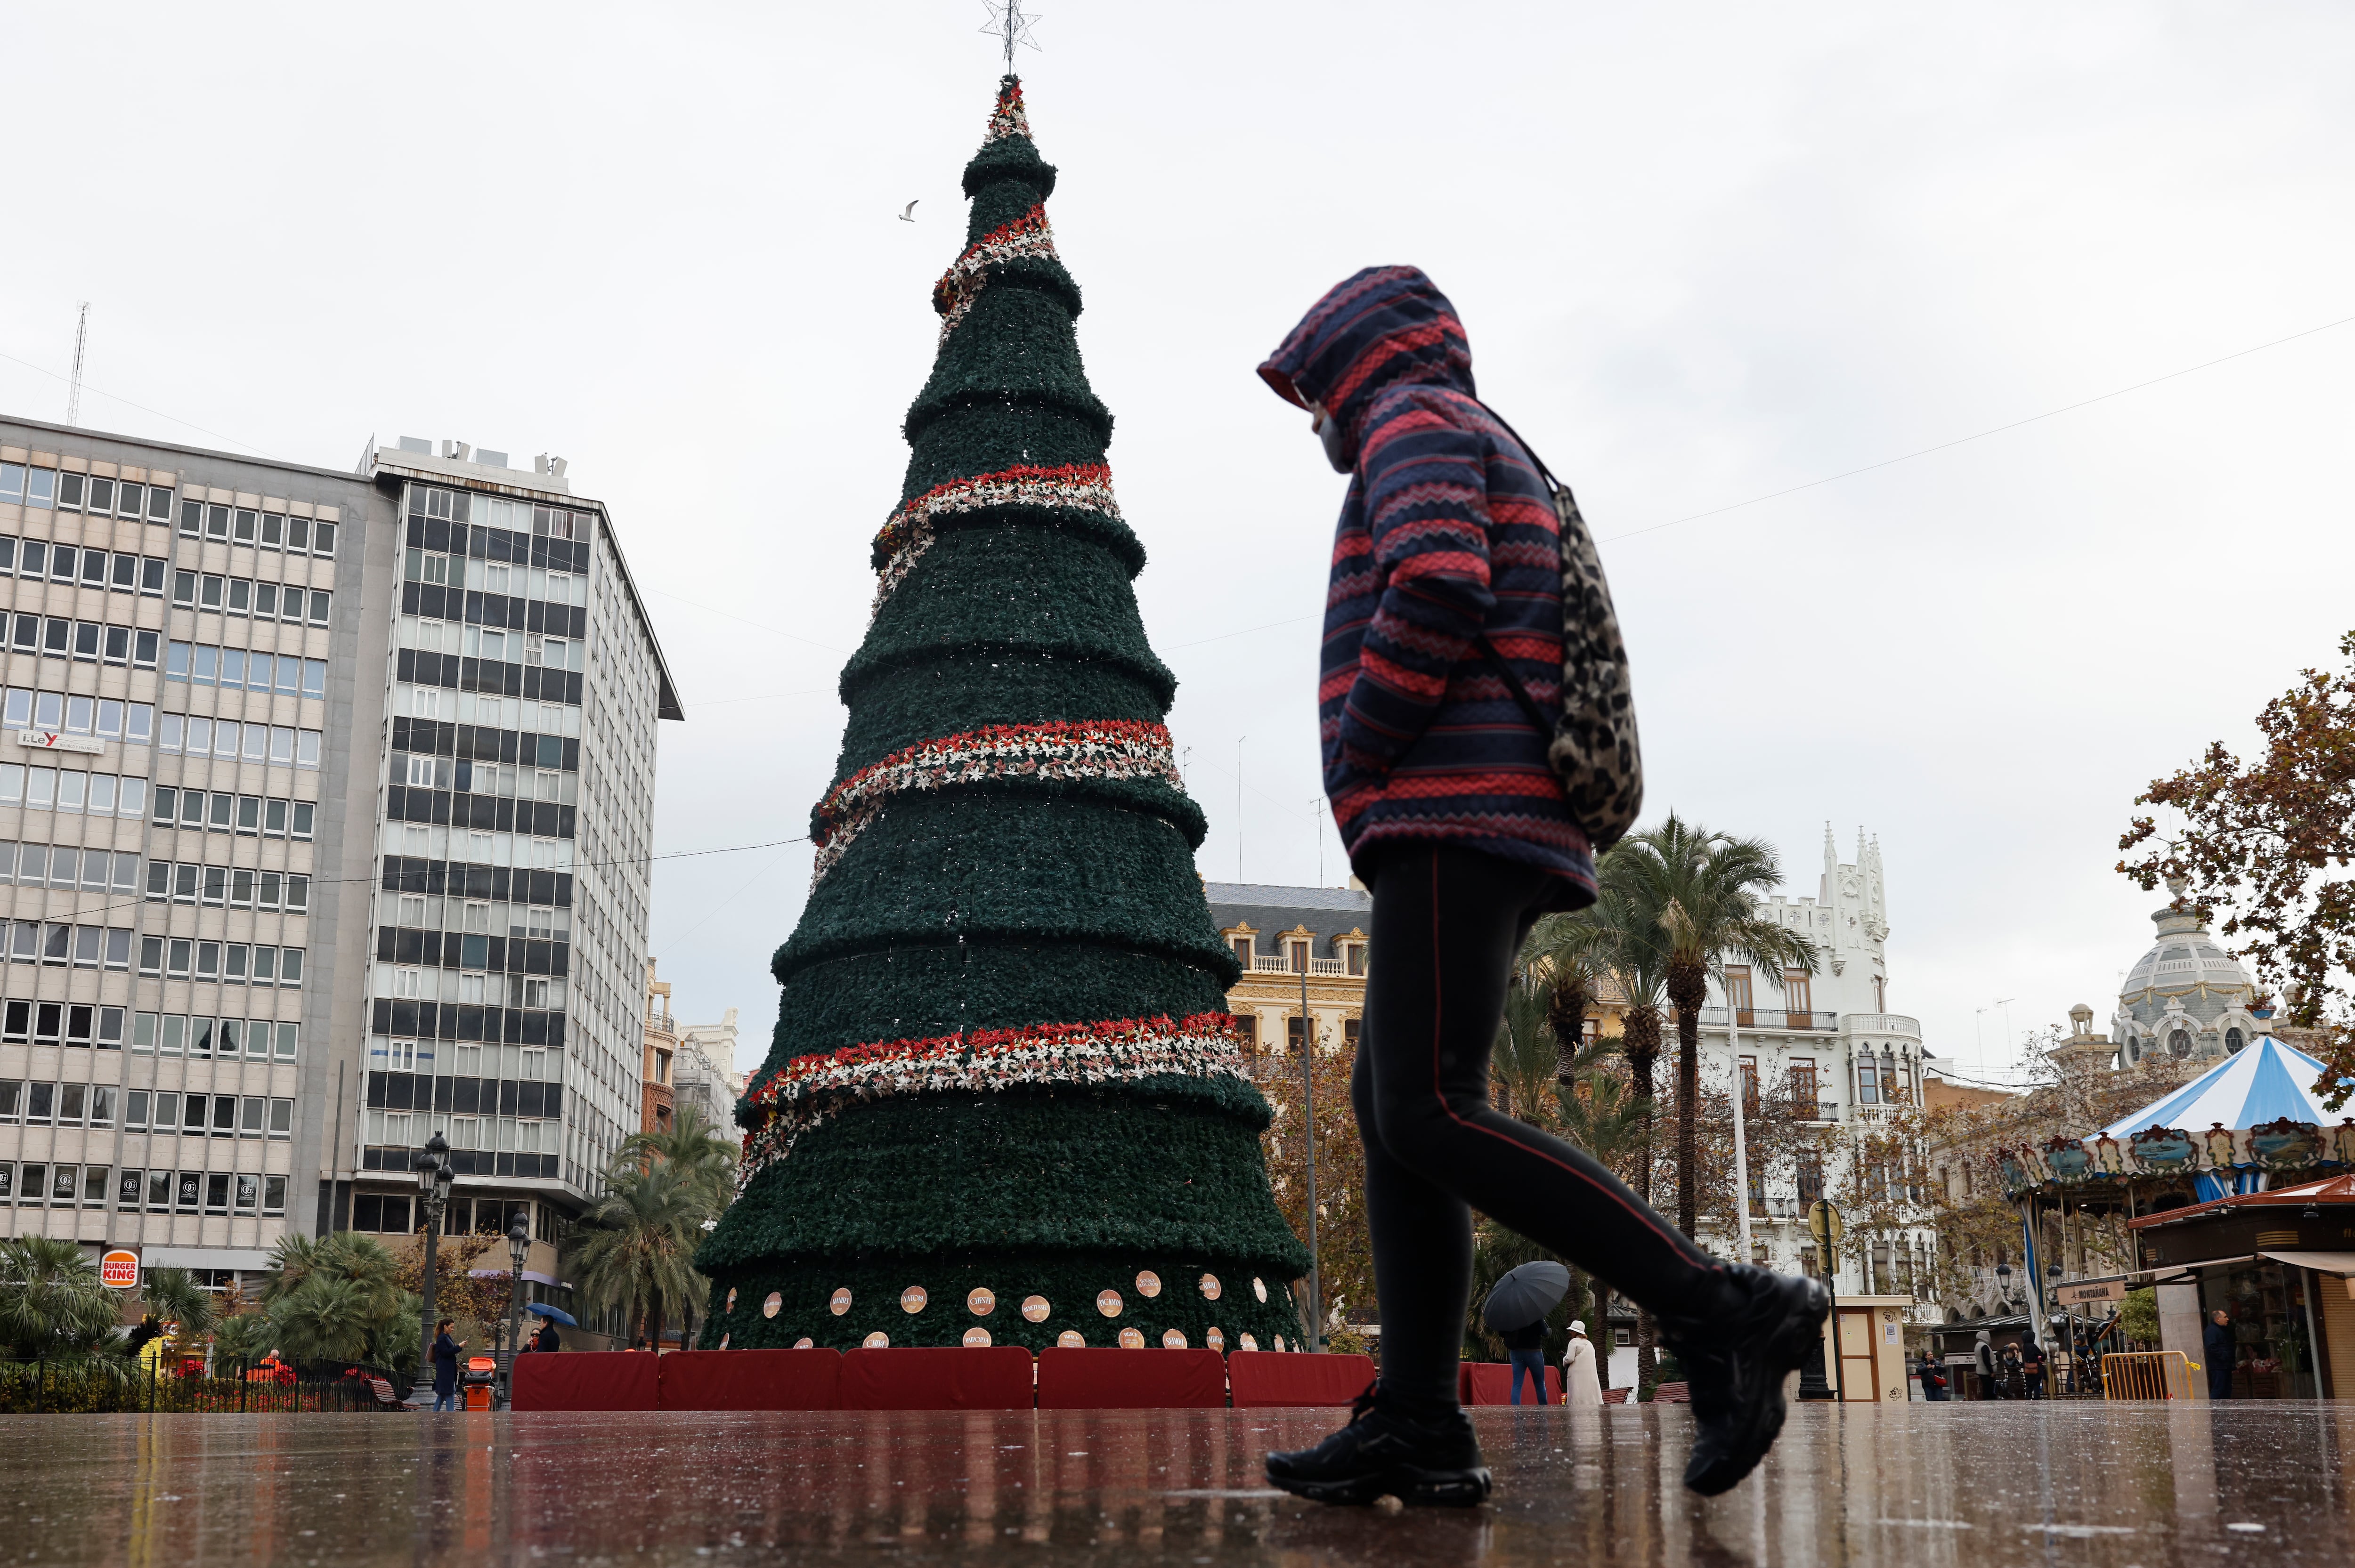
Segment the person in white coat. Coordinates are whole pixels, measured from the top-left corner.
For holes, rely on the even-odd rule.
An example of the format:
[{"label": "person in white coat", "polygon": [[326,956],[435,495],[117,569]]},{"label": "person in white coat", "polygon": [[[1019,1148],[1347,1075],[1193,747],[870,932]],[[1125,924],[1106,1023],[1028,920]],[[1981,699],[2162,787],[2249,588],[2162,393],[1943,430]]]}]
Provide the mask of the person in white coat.
[{"label": "person in white coat", "polygon": [[1594,1347],[1586,1336],[1582,1320],[1574,1320],[1569,1325],[1570,1340],[1562,1361],[1563,1403],[1568,1407],[1598,1406],[1604,1404]]}]

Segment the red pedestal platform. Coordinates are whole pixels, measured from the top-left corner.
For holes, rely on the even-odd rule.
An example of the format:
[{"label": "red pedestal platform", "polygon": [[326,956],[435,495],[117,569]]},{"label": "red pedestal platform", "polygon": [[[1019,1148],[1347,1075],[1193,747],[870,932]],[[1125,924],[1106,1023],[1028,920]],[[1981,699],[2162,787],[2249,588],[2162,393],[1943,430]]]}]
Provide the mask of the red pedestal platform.
[{"label": "red pedestal platform", "polygon": [[842,1355],[839,1387],[840,1408],[853,1410],[968,1410],[1031,1408],[1036,1395],[1031,1352],[1019,1346],[971,1347],[921,1347],[850,1351]]},{"label": "red pedestal platform", "polygon": [[[1465,1405],[1506,1405],[1511,1403],[1511,1366],[1508,1363],[1462,1362],[1459,1372],[1459,1402]],[[1560,1404],[1563,1399],[1560,1367],[1548,1364],[1544,1377],[1547,1403]],[[1524,1379],[1523,1400],[1534,1404],[1535,1398]]]},{"label": "red pedestal platform", "polygon": [[660,1357],[657,1405],[664,1410],[832,1410],[840,1408],[841,1354],[832,1350],[755,1350],[672,1352]]},{"label": "red pedestal platform", "polygon": [[512,1408],[517,1411],[651,1411],[657,1408],[657,1360],[655,1354],[645,1352],[599,1352],[523,1353],[516,1357],[512,1373]]},{"label": "red pedestal platform", "polygon": [[1227,1403],[1226,1367],[1219,1352],[1207,1349],[1049,1348],[1038,1358],[1037,1401],[1039,1409],[1223,1408]]},{"label": "red pedestal platform", "polygon": [[1228,1355],[1228,1371],[1234,1408],[1348,1405],[1374,1380],[1375,1365],[1366,1355],[1294,1353],[1237,1351]]}]

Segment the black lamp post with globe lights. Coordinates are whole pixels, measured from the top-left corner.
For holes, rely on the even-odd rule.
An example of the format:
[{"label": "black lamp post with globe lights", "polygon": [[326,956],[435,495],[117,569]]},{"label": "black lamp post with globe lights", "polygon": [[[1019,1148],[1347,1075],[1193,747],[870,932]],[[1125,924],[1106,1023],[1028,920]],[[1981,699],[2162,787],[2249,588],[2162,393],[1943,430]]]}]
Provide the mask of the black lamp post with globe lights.
[{"label": "black lamp post with globe lights", "polygon": [[445,1159],[450,1144],[438,1131],[431,1138],[416,1161],[415,1168],[426,1218],[421,1334],[421,1356],[417,1381],[410,1396],[413,1403],[427,1404],[433,1399],[432,1347],[436,1308],[436,1275],[441,1222],[455,1173]]},{"label": "black lamp post with globe lights", "polygon": [[506,1404],[511,1406],[514,1361],[520,1350],[520,1320],[523,1294],[523,1275],[530,1237],[525,1212],[518,1207],[506,1234],[512,1265],[510,1314],[507,1324],[506,1361]]}]

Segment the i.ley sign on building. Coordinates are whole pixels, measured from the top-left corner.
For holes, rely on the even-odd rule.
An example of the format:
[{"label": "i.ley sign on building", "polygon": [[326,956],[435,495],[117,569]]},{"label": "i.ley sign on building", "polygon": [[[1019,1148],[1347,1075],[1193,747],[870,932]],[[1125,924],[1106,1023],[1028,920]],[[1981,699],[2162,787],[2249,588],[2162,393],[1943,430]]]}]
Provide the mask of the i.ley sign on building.
[{"label": "i.ley sign on building", "polygon": [[91,754],[102,754],[105,743],[94,737],[76,736],[56,731],[25,729],[17,731],[16,739],[21,746],[37,748]]}]

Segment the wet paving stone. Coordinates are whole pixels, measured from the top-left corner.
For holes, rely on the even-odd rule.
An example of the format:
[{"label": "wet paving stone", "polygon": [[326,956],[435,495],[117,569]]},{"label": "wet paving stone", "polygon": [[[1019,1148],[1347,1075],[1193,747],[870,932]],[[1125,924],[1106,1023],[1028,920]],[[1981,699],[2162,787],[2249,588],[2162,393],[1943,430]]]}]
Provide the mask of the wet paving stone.
[{"label": "wet paving stone", "polygon": [[1311,1442],[1335,1424],[1327,1411],[1279,1411],[0,1417],[8,1484],[0,1498],[0,1562],[168,1564],[723,1564],[784,1562],[1246,1564],[2132,1564],[2355,1563],[2355,1404],[1801,1406],[1763,1470],[1726,1498],[1700,1500],[1677,1484],[1691,1434],[1685,1408],[1476,1412],[1497,1487],[1490,1506],[1465,1511],[1321,1509],[1266,1489],[1258,1465],[1264,1450]]}]

